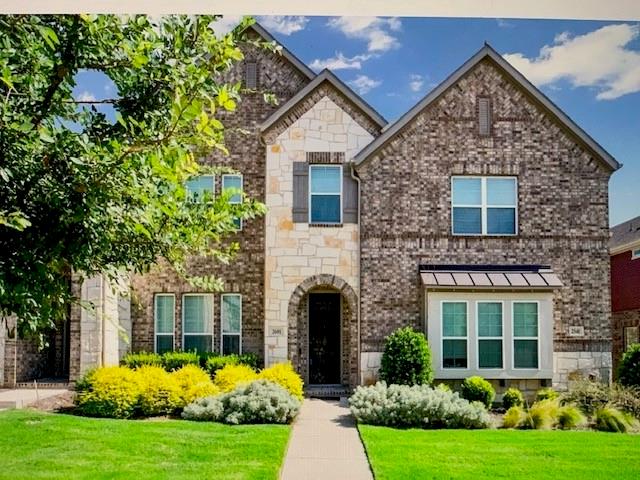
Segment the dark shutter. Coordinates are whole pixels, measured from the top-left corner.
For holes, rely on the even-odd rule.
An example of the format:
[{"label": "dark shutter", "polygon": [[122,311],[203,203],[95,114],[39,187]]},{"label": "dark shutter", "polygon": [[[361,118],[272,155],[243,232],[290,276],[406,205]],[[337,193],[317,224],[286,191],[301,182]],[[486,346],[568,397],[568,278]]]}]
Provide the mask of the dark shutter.
[{"label": "dark shutter", "polygon": [[257,66],[256,62],[245,62],[245,88],[250,89],[257,89]]},{"label": "dark shutter", "polygon": [[491,117],[490,98],[478,98],[478,120],[479,134],[482,136],[487,136],[491,134]]},{"label": "dark shutter", "polygon": [[309,212],[308,211],[308,162],[293,162],[293,222],[300,223],[308,223]]},{"label": "dark shutter", "polygon": [[343,164],[343,223],[358,223],[358,184],[356,180],[351,177],[351,168],[349,164]]}]

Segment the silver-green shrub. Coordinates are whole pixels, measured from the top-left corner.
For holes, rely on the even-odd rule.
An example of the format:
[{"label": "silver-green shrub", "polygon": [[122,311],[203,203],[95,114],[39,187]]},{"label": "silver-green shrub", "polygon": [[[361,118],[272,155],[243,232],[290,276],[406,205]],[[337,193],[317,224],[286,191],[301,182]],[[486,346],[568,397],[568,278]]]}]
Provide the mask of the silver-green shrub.
[{"label": "silver-green shrub", "polygon": [[471,429],[486,428],[491,427],[491,418],[482,404],[478,402],[469,402],[459,397],[457,393],[438,389],[434,389],[426,385],[392,385],[388,386],[382,381],[373,386],[365,387],[358,387],[349,400],[351,411],[358,421],[366,424],[405,427],[438,428],[467,428]]},{"label": "silver-green shrub", "polygon": [[242,384],[232,391],[215,397],[209,397],[195,401],[184,409],[182,417],[189,420],[214,421],[233,424],[280,423],[278,424],[290,423],[298,413],[301,405],[300,401],[279,385],[266,380],[258,380],[246,384]]}]

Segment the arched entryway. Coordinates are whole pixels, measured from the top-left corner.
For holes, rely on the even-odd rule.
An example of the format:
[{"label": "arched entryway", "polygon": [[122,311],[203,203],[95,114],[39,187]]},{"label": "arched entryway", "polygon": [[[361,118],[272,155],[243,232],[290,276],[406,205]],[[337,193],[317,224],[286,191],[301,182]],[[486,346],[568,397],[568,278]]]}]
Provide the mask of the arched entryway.
[{"label": "arched entryway", "polygon": [[357,296],[352,287],[342,279],[333,275],[319,274],[308,278],[295,289],[289,301],[288,314],[288,345],[289,359],[308,385],[321,384],[340,384],[353,386],[357,384],[358,367],[357,322]]}]

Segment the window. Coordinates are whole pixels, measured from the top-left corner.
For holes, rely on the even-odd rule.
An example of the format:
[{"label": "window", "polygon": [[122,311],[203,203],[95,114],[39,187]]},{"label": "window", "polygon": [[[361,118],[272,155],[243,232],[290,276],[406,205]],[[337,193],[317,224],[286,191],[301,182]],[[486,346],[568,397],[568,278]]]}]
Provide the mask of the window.
[{"label": "window", "polygon": [[310,223],[321,223],[338,224],[342,222],[341,215],[342,207],[341,203],[342,183],[342,165],[310,165],[309,170],[310,196],[309,200],[310,206]]},{"label": "window", "polygon": [[154,314],[155,336],[155,352],[161,354],[167,351],[172,351],[174,348],[175,296],[172,294],[156,294],[154,298]]},{"label": "window", "polygon": [[633,344],[639,343],[639,326],[629,326],[624,328],[623,334],[624,340],[624,351],[627,351],[629,347]]},{"label": "window", "polygon": [[190,200],[197,202],[209,201],[213,199],[214,191],[214,175],[203,175],[199,176],[193,177],[187,181],[185,186],[187,198]]},{"label": "window", "polygon": [[442,333],[443,331],[442,358],[443,368],[467,368],[467,302],[442,302]]},{"label": "window", "polygon": [[[237,191],[237,193],[235,193],[230,197],[229,202],[231,204],[241,204],[242,202],[243,177],[239,174],[226,174],[222,176],[222,192],[224,193],[226,189]],[[242,218],[237,217],[233,219],[238,230],[242,230]]]},{"label": "window", "polygon": [[635,249],[633,250],[632,251],[632,259],[640,259],[640,249]]},{"label": "window", "polygon": [[521,369],[538,369],[538,302],[513,302],[513,346],[514,368]]},{"label": "window", "polygon": [[183,311],[183,351],[189,351],[196,350],[200,352],[207,352],[212,350],[213,330],[213,297],[209,294],[184,294],[182,307]]},{"label": "window", "polygon": [[221,349],[223,355],[234,354],[241,354],[241,337],[242,315],[242,297],[238,294],[223,294],[221,297],[221,316],[222,334]]},{"label": "window", "polygon": [[245,88],[250,89],[257,89],[257,62],[245,62]]},{"label": "window", "polygon": [[452,234],[457,235],[515,235],[517,230],[517,180],[513,177],[452,177]]},{"label": "window", "polygon": [[477,302],[477,309],[478,361],[478,368],[490,368],[503,369],[503,306],[502,302]]}]

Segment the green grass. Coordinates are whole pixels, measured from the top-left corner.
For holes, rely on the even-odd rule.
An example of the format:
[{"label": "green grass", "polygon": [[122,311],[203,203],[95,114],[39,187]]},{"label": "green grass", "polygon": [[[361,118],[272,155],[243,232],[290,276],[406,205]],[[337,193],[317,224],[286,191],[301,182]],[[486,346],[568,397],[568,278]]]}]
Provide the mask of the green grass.
[{"label": "green grass", "polygon": [[208,479],[276,479],[281,465],[291,427],[280,425],[229,426],[213,423],[201,423],[176,420],[124,420],[94,419],[58,414],[49,414],[26,410],[0,411],[0,479],[34,479],[53,478],[76,479]]},{"label": "green grass", "polygon": [[458,430],[403,430],[364,425],[359,427],[376,480],[405,479],[498,479],[502,478],[535,480],[540,479],[640,479],[640,436],[636,435],[595,432],[567,431]]}]

